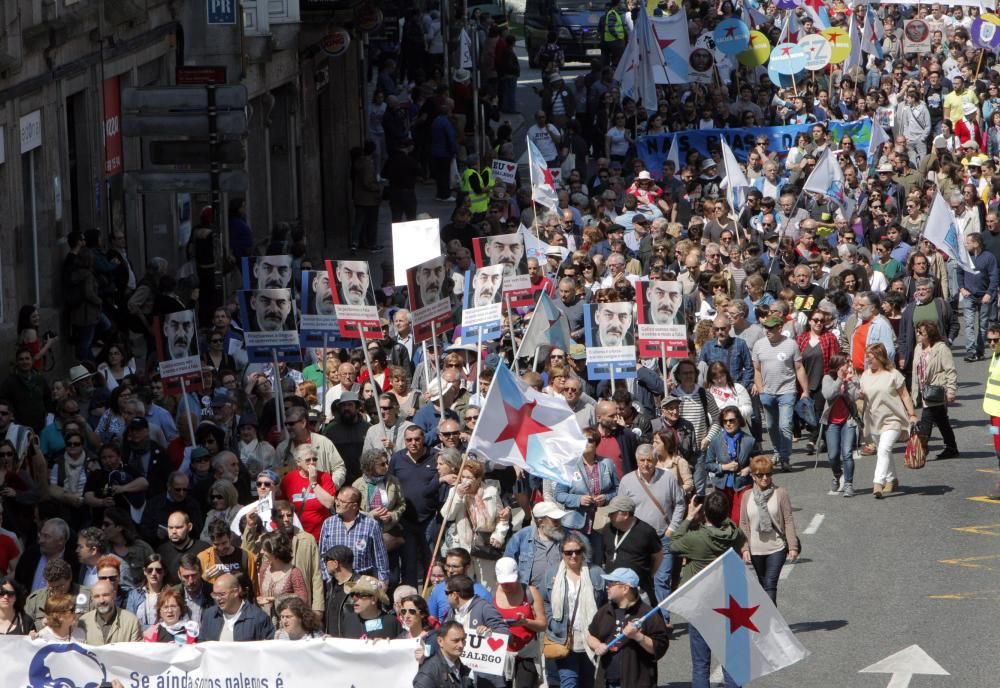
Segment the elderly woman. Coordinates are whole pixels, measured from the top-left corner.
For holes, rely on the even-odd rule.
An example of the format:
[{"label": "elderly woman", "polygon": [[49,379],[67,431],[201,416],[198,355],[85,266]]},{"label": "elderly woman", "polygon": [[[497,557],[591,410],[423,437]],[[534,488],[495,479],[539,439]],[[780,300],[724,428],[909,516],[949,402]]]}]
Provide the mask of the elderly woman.
[{"label": "elderly woman", "polygon": [[421,405],[420,395],[418,391],[410,389],[411,377],[407,370],[400,366],[391,366],[389,369],[391,388],[387,391],[396,398],[400,416],[407,420],[412,419]]},{"label": "elderly woman", "polygon": [[565,656],[555,660],[561,686],[593,687],[595,655],[586,643],[587,631],[591,620],[606,600],[605,586],[601,576],[604,572],[597,566],[589,565],[591,552],[588,540],[576,531],[568,531],[560,544],[561,558],[559,564],[546,572],[540,589],[547,626],[545,633],[546,642],[559,645],[568,646]]},{"label": "elderly woman", "polygon": [[490,591],[496,590],[496,582],[494,561],[500,558],[500,552],[510,528],[509,515],[510,509],[502,506],[499,484],[494,480],[484,481],[485,465],[475,461],[467,461],[460,472],[457,484],[449,490],[449,494],[440,512],[445,521],[453,524],[453,528],[449,528],[445,544],[446,549],[461,547],[472,553],[472,570],[474,578]]},{"label": "elderly woman", "polygon": [[197,643],[198,624],[190,619],[184,595],[180,590],[167,586],[159,596],[156,602],[156,617],[159,621],[144,631],[143,638],[145,642],[172,643],[180,645]]},{"label": "elderly woman", "polygon": [[753,483],[752,492],[741,501],[739,524],[746,538],[742,551],[743,560],[753,565],[761,586],[776,604],[777,585],[784,562],[797,560],[800,549],[788,493],[785,489],[773,484],[773,463],[768,456],[756,456],[749,462]]},{"label": "elderly woman", "polygon": [[292,503],[305,531],[311,534],[318,542],[323,523],[331,514],[335,502],[336,488],[330,474],[317,469],[318,458],[314,448],[309,444],[296,447],[293,453],[296,461],[296,469],[287,473],[281,481],[281,489]]},{"label": "elderly woman", "polygon": [[937,325],[931,321],[922,321],[916,325],[915,330],[917,344],[912,358],[913,372],[910,388],[914,406],[922,406],[921,416],[918,426],[922,434],[930,435],[935,424],[939,428],[945,446],[943,451],[937,455],[938,460],[959,457],[955,434],[948,416],[948,404],[955,402],[957,389],[957,373],[950,348],[943,340]]},{"label": "elderly woman", "polygon": [[578,512],[582,518],[583,524],[578,530],[588,535],[592,549],[599,552],[603,551],[603,543],[601,531],[605,523],[595,523],[600,508],[606,506],[617,493],[619,482],[614,463],[610,458],[602,458],[597,455],[597,446],[601,439],[598,430],[592,426],[583,430],[586,443],[582,458],[573,465],[573,485],[556,484],[554,496],[556,501],[567,509]]},{"label": "elderly woman", "polygon": [[230,524],[241,507],[238,501],[238,493],[232,482],[226,479],[219,479],[213,483],[208,493],[210,509],[206,515],[204,527],[199,537],[202,542],[209,542],[208,529],[210,524],[217,520]]},{"label": "elderly woman", "polygon": [[399,524],[399,519],[406,507],[401,484],[397,477],[388,474],[389,455],[383,451],[370,449],[363,452],[361,459],[362,476],[354,482],[353,486],[361,495],[360,510],[380,523],[387,552],[393,551],[403,545],[403,534]]}]

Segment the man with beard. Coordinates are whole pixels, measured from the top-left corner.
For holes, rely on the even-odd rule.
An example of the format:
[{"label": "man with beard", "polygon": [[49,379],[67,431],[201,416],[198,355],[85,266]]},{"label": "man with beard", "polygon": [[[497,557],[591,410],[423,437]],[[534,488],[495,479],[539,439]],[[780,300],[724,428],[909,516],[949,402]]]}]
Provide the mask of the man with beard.
[{"label": "man with beard", "polygon": [[360,460],[365,441],[366,435],[370,426],[359,414],[359,401],[357,393],[352,391],[348,391],[343,393],[337,401],[337,417],[336,422],[328,424],[324,431],[324,435],[333,443],[343,460],[346,467],[346,476],[344,484],[352,484],[361,474]]},{"label": "man with beard", "polygon": [[683,293],[679,282],[650,281],[646,291],[646,298],[647,312],[646,323],[657,325],[672,325],[682,322]]},{"label": "man with beard", "polygon": [[[650,600],[656,599],[653,583],[653,573],[658,571],[664,555],[660,537],[654,527],[636,517],[636,502],[632,497],[625,494],[619,494],[611,500],[608,506],[608,523],[603,532],[603,569],[610,570],[624,567],[632,569],[638,574],[642,591],[646,592]],[[681,489],[679,497],[681,506],[685,505]],[[681,515],[677,514],[676,521],[679,526],[681,519]]]},{"label": "man with beard", "polygon": [[167,542],[163,543],[157,550],[165,567],[165,583],[169,585],[175,585],[181,582],[178,572],[182,557],[187,554],[195,556],[210,546],[206,543],[191,537],[193,525],[187,514],[180,511],[170,514],[167,523]]},{"label": "man with beard", "polygon": [[594,319],[596,328],[595,346],[602,347],[630,346],[634,343],[631,331],[632,317],[632,304],[627,302],[597,303]]},{"label": "man with beard", "polygon": [[316,315],[335,315],[335,311],[332,296],[332,291],[330,285],[328,272],[324,270],[318,270],[313,273],[311,284],[314,296],[313,301],[313,310]]},{"label": "man with beard", "polygon": [[194,528],[200,531],[203,524],[202,511],[196,499],[190,494],[190,477],[182,471],[175,471],[168,477],[168,488],[166,492],[148,500],[144,509],[139,530],[144,539],[155,548],[167,540],[170,514],[182,512],[188,515]]},{"label": "man with beard", "polygon": [[292,564],[301,571],[309,594],[309,602],[312,610],[321,614],[324,607],[324,586],[319,567],[320,563],[317,542],[310,534],[295,526],[295,514],[291,502],[283,500],[276,500],[273,506],[273,517],[276,528],[288,538],[292,547]]},{"label": "man with beard", "polygon": [[491,267],[479,268],[474,274],[472,282],[472,304],[474,308],[501,302],[501,291],[502,271]]},{"label": "man with beard", "polygon": [[167,357],[172,360],[192,356],[191,344],[195,336],[195,322],[194,311],[188,310],[167,314],[164,318],[162,328]]},{"label": "man with beard", "polygon": [[109,581],[100,580],[92,586],[91,597],[94,608],[81,616],[78,623],[79,627],[86,635],[86,643],[95,646],[124,642],[140,642],[142,637],[138,618],[132,613],[116,606],[114,586]]},{"label": "man with beard", "polygon": [[567,317],[571,337],[576,341],[581,341],[583,334],[583,303],[578,293],[576,280],[565,276],[558,284],[558,298],[555,302],[556,307]]},{"label": "man with beard", "polygon": [[341,304],[357,306],[375,306],[371,299],[369,265],[364,261],[336,261],[336,278]]},{"label": "man with beard", "polygon": [[253,273],[257,289],[282,289],[289,288],[292,275],[292,257],[288,255],[275,255],[273,256],[262,256],[255,260],[253,266]]},{"label": "man with beard", "polygon": [[948,333],[953,317],[950,305],[942,297],[934,297],[935,287],[935,280],[929,276],[915,279],[914,301],[907,305],[902,313],[897,340],[899,369],[908,374],[912,365],[912,357],[915,346],[915,328],[919,323],[929,321],[937,325],[939,333]]},{"label": "man with beard", "polygon": [[561,561],[561,543],[565,536],[565,531],[560,520],[569,513],[553,502],[544,501],[536,504],[532,509],[533,524],[518,531],[508,542],[503,556],[515,559],[518,563],[518,580],[523,584],[530,584],[541,589],[546,572],[556,567]]},{"label": "man with beard", "polygon": [[292,309],[291,292],[287,289],[267,289],[252,292],[250,298],[250,306],[254,313],[258,331],[267,332],[282,331],[286,329],[286,324]]},{"label": "man with beard", "polygon": [[613,401],[603,400],[596,405],[595,416],[600,436],[597,448],[597,456],[610,459],[615,465],[617,476],[619,480],[626,474],[636,469],[635,454],[638,444],[637,436],[627,429],[625,421],[618,412],[618,407]]},{"label": "man with beard", "polygon": [[504,264],[503,274],[509,277],[521,273],[519,267],[524,255],[524,247],[522,237],[517,234],[489,236],[484,243],[483,249],[489,265]]},{"label": "man with beard", "polygon": [[416,286],[416,307],[419,308],[436,302],[442,298],[442,290],[445,274],[444,257],[442,256],[417,266],[415,270],[414,279]]}]

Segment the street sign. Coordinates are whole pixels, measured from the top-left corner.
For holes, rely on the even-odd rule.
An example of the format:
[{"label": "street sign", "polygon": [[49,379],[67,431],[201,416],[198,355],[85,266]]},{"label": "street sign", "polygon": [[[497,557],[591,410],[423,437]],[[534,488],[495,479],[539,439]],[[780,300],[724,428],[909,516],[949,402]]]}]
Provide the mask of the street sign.
[{"label": "street sign", "polygon": [[166,141],[154,141],[149,144],[150,159],[153,165],[180,165],[200,167],[206,167],[215,162],[222,165],[239,165],[245,161],[245,150],[241,141],[225,141],[220,143],[217,148],[214,161],[210,141],[206,140]]},{"label": "street sign", "polygon": [[[176,136],[207,137],[210,132],[210,124],[208,115],[204,113],[186,113],[182,112],[155,114],[146,114],[131,112],[125,112],[122,127],[125,136]],[[247,129],[247,120],[246,113],[242,111],[227,111],[216,114],[216,132],[221,135],[239,136],[245,134]]]},{"label": "street sign", "polygon": [[207,0],[207,23],[210,25],[232,25],[236,23],[236,18],[237,4],[236,0]]},{"label": "street sign", "polygon": [[[125,189],[132,193],[170,193],[203,192],[211,187],[211,172],[178,171],[174,172],[131,171],[125,173]],[[249,179],[245,170],[227,170],[218,173],[218,191],[225,193],[242,193],[248,189]]]},{"label": "street sign", "polygon": [[[207,111],[209,107],[209,93],[207,88],[187,86],[168,87],[124,88],[121,95],[123,112],[192,112]],[[247,106],[248,98],[246,86],[241,85],[225,85],[214,88],[215,106],[217,110],[242,110]]]}]

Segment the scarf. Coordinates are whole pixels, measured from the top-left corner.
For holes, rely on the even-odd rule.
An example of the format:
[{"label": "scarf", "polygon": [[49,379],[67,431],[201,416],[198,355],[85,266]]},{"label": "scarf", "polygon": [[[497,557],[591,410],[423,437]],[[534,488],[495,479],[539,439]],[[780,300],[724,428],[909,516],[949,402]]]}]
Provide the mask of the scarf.
[{"label": "scarf", "polygon": [[760,534],[769,534],[774,532],[775,528],[769,513],[767,504],[774,492],[774,485],[769,486],[766,490],[762,490],[755,485],[752,491],[755,503],[760,514],[758,520],[757,529]]},{"label": "scarf", "polygon": [[[728,454],[731,461],[738,461],[738,456],[739,442],[743,439],[743,434],[742,430],[737,430],[735,434],[730,434],[724,431],[723,436],[726,442]],[[726,473],[725,482],[725,488],[735,488],[735,472]]]},{"label": "scarf", "polygon": [[[576,618],[593,619],[597,612],[597,608],[593,586],[588,567],[582,565],[580,573],[580,581],[577,599]],[[552,607],[552,619],[562,620],[566,613],[573,615],[573,610],[564,609],[567,593],[568,578],[567,578],[565,561],[561,561],[554,577],[551,595]],[[595,661],[595,656],[589,646],[585,644],[586,652],[591,661]]]},{"label": "scarf", "polygon": [[65,478],[63,486],[66,490],[75,494],[82,494],[79,486],[80,478],[84,465],[87,456],[82,452],[79,459],[75,461],[67,454],[64,455]]},{"label": "scarf", "polygon": [[180,643],[187,640],[187,622],[183,620],[179,620],[179,621],[169,626],[166,622],[161,621],[159,625],[174,638],[175,642]]}]

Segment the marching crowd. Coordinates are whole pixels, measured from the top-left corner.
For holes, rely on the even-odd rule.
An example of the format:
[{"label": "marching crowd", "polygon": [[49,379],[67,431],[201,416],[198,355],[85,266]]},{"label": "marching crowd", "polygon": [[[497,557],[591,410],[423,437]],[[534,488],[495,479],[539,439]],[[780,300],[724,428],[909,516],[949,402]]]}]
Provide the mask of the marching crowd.
[{"label": "marching crowd", "polygon": [[[850,68],[824,70],[792,89],[770,83],[765,70],[720,63],[715,83],[662,86],[655,111],[622,98],[612,75],[621,37],[612,20],[604,57],[568,85],[554,38],[533,59],[545,69],[542,105],[526,131],[552,168],[562,168],[557,208],[533,205],[531,184],[505,185],[478,173],[479,159],[458,145],[453,112],[471,107],[466,69],[450,83],[440,72],[436,13],[407,17],[399,62],[386,55],[377,75],[375,143],[357,154],[355,184],[385,167],[393,219],[414,218],[416,178],[434,176],[439,199],[460,191],[453,215],[440,231],[454,311],[461,311],[462,276],[472,266],[473,238],[527,230],[547,249],[526,261],[534,292],[548,294],[568,323],[572,344],[513,360],[533,309],[507,310],[501,339],[480,348],[457,335],[432,342],[426,359],[400,288],[375,290],[384,336],[358,348],[305,349],[303,364],[247,364],[238,307],[199,283],[201,260],[177,270],[156,258],[138,275],[118,234],[102,249],[99,233],[71,236],[64,278],[81,291],[66,302],[77,358],[58,374],[44,368],[57,338],[42,332],[36,308],[22,308],[14,368],[0,387],[0,632],[95,644],[141,640],[171,643],[319,638],[421,638],[415,687],[472,685],[459,660],[467,632],[509,636],[505,677],[476,676],[478,685],[653,686],[674,627],[669,612],[643,615],[730,547],[742,555],[774,602],[781,568],[801,551],[789,496],[773,474],[795,469],[792,452],[827,455],[831,496],[883,495],[903,489],[897,466],[900,439],[941,433],[940,460],[960,455],[948,413],[958,385],[952,343],[973,363],[1000,346],[997,322],[1000,192],[1000,70],[970,46],[975,7],[883,5],[883,49]],[[522,381],[540,393],[565,399],[587,442],[569,484],[558,484],[465,454],[499,363],[519,366]],[[636,376],[612,382],[588,379],[583,304],[634,303],[637,295],[688,333],[688,350],[675,357],[638,358]],[[790,150],[772,150],[769,136],[754,135],[744,168],[751,185],[737,208],[724,185],[722,151],[689,149],[680,162],[648,170],[640,151],[641,136],[688,130],[805,124]],[[178,395],[158,376],[153,318],[191,307],[201,312],[202,392]],[[475,18],[485,112],[509,102],[513,37],[484,14]],[[972,269],[925,235],[930,208],[939,193],[948,203]],[[822,156],[832,154],[843,171],[845,201],[801,189]],[[888,135],[880,150],[867,151],[848,135],[831,139],[831,121],[869,118]],[[737,11],[724,3],[685,2],[692,42]],[[298,235],[281,227],[266,252],[289,253],[295,272],[322,263]],[[933,27],[931,53],[904,53],[898,26],[913,13]],[[712,655],[703,637],[689,626],[693,687],[707,687]],[[235,231],[234,256],[251,252],[252,236],[235,203]],[[353,244],[376,245],[370,212],[359,212]],[[763,6],[761,30],[776,38],[789,15]],[[479,180],[456,190],[449,168],[455,158]],[[500,126],[493,151],[509,160],[510,132]],[[377,210],[382,195],[356,189],[355,199]],[[811,14],[798,9],[801,32],[816,31]],[[834,27],[857,19],[831,10]],[[618,21],[638,9],[609,6]]]}]

